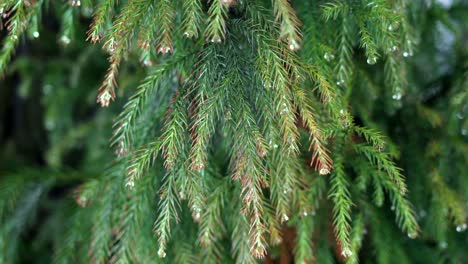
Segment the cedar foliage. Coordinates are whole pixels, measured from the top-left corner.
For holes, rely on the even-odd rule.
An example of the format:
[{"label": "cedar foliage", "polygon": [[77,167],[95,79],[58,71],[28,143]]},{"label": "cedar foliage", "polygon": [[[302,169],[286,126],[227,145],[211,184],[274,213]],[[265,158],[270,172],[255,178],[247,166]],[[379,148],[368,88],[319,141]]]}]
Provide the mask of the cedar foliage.
[{"label": "cedar foliage", "polygon": [[462,263],[467,257],[465,232],[467,217],[468,98],[466,60],[466,5],[460,2],[385,0],[330,1],[162,0],[82,0],[59,1],[39,0],[0,0],[2,43],[0,54],[1,95],[0,158],[0,263],[249,263],[277,261],[295,263],[415,263]]}]

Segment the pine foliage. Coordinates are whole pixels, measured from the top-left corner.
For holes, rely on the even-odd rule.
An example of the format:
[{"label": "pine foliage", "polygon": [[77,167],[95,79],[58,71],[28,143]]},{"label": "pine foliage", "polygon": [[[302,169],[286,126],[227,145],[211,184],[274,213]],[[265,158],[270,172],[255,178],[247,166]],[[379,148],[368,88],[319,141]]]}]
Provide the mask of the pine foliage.
[{"label": "pine foliage", "polygon": [[[252,263],[277,259],[298,263],[380,263],[411,262],[420,257],[430,262],[436,259],[459,263],[466,259],[466,239],[459,234],[466,230],[467,212],[467,93],[466,54],[460,25],[466,22],[466,5],[457,2],[445,10],[437,1],[329,1],[161,0],[97,1],[0,0],[0,26],[5,33],[0,53],[0,85],[6,85],[19,74],[21,97],[33,99],[36,79],[44,83],[40,96],[45,114],[43,122],[48,135],[44,161],[48,169],[29,164],[0,166],[0,263],[28,262],[33,257],[24,255],[31,237],[37,241],[36,254],[46,254],[46,263]],[[37,44],[59,31],[58,45],[67,59],[38,62],[24,57],[26,47]],[[433,29],[440,35],[449,35],[452,50],[442,47],[437,37],[428,33]],[[12,147],[0,152],[0,157],[15,156],[18,142],[13,140]],[[77,149],[84,153],[76,163],[66,163]],[[453,57],[446,67],[434,67],[447,54]],[[49,17],[60,25],[54,32],[48,22]],[[65,189],[66,197],[54,199],[54,193]],[[107,108],[97,109],[90,96],[97,96],[97,104]]]}]

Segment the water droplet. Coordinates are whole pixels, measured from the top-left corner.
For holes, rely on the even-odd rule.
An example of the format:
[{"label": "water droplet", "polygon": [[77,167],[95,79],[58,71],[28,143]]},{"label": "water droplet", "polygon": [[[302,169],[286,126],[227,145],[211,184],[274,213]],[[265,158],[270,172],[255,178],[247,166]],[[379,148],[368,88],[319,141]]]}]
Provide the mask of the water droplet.
[{"label": "water droplet", "polygon": [[340,86],[344,84],[346,82],[343,80],[338,80],[336,83],[337,86]]},{"label": "water droplet", "polygon": [[285,222],[286,222],[290,219],[289,218],[285,213],[282,217],[282,221]]},{"label": "water droplet", "polygon": [[335,58],[336,57],[332,54],[327,52],[324,54],[324,59],[329,62]]},{"label": "water droplet", "polygon": [[460,232],[464,232],[467,228],[467,224],[466,223],[462,223],[464,224],[461,224],[456,227],[456,231],[460,233]]},{"label": "water droplet", "polygon": [[81,6],[81,1],[79,0],[71,0],[71,5],[75,7]]},{"label": "water droplet", "polygon": [[34,33],[32,34],[34,38],[39,38],[40,35],[39,32],[35,31],[36,32],[32,32]]},{"label": "water droplet", "polygon": [[395,210],[395,206],[392,205],[390,209],[393,211]]},{"label": "water droplet", "polygon": [[130,190],[134,188],[135,184],[133,180],[130,180],[126,182],[125,186],[129,189],[130,189]]},{"label": "water droplet", "polygon": [[296,40],[292,39],[291,41],[290,39],[289,48],[290,50],[295,51],[299,49],[300,49],[300,45],[298,44]]},{"label": "water droplet", "polygon": [[196,212],[194,216],[194,220],[197,222],[200,220],[201,216],[200,212]]},{"label": "water droplet", "polygon": [[352,249],[346,248],[344,248],[341,253],[342,256],[346,258],[347,258],[353,255],[353,254],[351,250]]},{"label": "water droplet", "polygon": [[179,191],[179,196],[181,200],[185,200],[186,196],[184,191]]},{"label": "water droplet", "polygon": [[319,171],[319,174],[322,175],[326,175],[330,173],[330,170],[328,166],[325,165],[321,167]]},{"label": "water droplet", "polygon": [[439,247],[442,249],[446,249],[448,247],[448,243],[446,241],[442,241],[439,243]]},{"label": "water droplet", "polygon": [[417,237],[417,233],[409,233],[407,234],[408,238],[413,239],[415,239]]},{"label": "water droplet", "polygon": [[281,110],[280,114],[284,115],[288,113],[289,111],[286,104],[285,103],[281,104],[283,105],[283,109]]},{"label": "water droplet", "polygon": [[367,63],[371,65],[373,65],[377,62],[377,58],[375,57],[371,57],[367,59]]},{"label": "water droplet", "polygon": [[424,218],[427,214],[425,210],[421,210],[419,214],[421,218]]},{"label": "water droplet", "polygon": [[159,254],[157,255],[161,258],[165,258],[166,254],[165,250],[162,248],[160,248],[157,253]]},{"label": "water droplet", "polygon": [[147,67],[153,66],[152,65],[152,61],[150,59],[146,59],[143,61],[143,65]]},{"label": "water droplet", "polygon": [[68,36],[65,35],[60,38],[60,42],[64,44],[65,45],[66,45],[70,44],[71,40]]},{"label": "water droplet", "polygon": [[190,33],[186,31],[186,32],[183,33],[183,36],[187,38],[190,38],[191,36],[191,34]]},{"label": "water droplet", "polygon": [[16,35],[12,35],[11,37],[12,39],[17,40],[18,38],[18,36]]},{"label": "water droplet", "polygon": [[211,40],[212,43],[221,43],[221,38],[218,36],[214,36]]},{"label": "water droplet", "polygon": [[305,209],[302,213],[303,216],[308,216],[308,214],[306,210]]},{"label": "water droplet", "polygon": [[402,96],[403,95],[399,92],[398,92],[394,94],[393,94],[392,98],[395,100],[401,100]]},{"label": "water droplet", "polygon": [[277,149],[275,148],[278,148],[278,146],[279,145],[275,144],[274,143],[273,148]]},{"label": "water droplet", "polygon": [[409,57],[410,55],[410,53],[405,51],[404,53],[403,51],[403,57]]},{"label": "water droplet", "polygon": [[398,47],[394,45],[395,46],[392,46],[391,50],[393,51],[397,51],[398,49]]},{"label": "water droplet", "polygon": [[340,115],[344,115],[345,114],[345,110],[344,109],[340,109]]},{"label": "water droplet", "polygon": [[389,31],[393,31],[394,29],[392,25],[389,25],[388,28]]}]

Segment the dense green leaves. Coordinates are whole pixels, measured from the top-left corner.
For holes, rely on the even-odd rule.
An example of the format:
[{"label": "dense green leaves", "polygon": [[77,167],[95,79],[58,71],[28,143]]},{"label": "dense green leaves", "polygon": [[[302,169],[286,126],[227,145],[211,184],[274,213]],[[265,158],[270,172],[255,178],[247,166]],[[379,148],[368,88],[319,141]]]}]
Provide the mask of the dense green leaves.
[{"label": "dense green leaves", "polygon": [[[27,170],[4,169],[8,172],[0,181],[0,260],[7,263],[28,258],[18,252],[24,242],[33,237],[44,251],[53,243],[53,260],[58,263],[254,263],[263,258],[300,263],[366,262],[391,263],[396,259],[404,263],[417,256],[413,249],[432,247],[433,242],[466,245],[455,233],[466,230],[466,144],[466,76],[461,59],[441,69],[432,69],[448,51],[427,34],[435,28],[447,36],[450,27],[457,28],[464,20],[433,2],[433,6],[405,1],[298,1],[191,0],[73,1],[65,2],[0,0],[0,12],[6,27],[0,58],[0,74],[12,80],[11,73],[19,73],[23,97],[39,101],[47,111],[60,109],[62,118],[44,121],[51,138],[44,161],[59,172],[26,178]],[[82,52],[84,38],[82,24],[92,13],[87,38],[108,53],[107,74],[91,60],[104,56],[92,50],[78,64],[72,59],[65,59],[77,72],[91,69],[69,89],[58,80],[69,79],[63,61],[46,62],[29,59],[27,64],[61,68],[43,77],[19,63],[27,48],[41,43],[38,30],[58,31],[60,44]],[[96,110],[88,96],[97,94],[96,83],[86,83],[95,73],[103,80],[97,102],[110,108]],[[58,18],[60,26],[57,30],[40,19],[41,15]],[[15,149],[18,140],[13,140],[0,157],[16,156]],[[36,88],[32,84],[35,79],[45,83],[39,94],[23,92]],[[57,234],[41,241],[31,230]],[[61,174],[71,168],[80,172],[66,180]],[[42,212],[51,225],[35,220],[36,212]],[[434,46],[420,45],[419,56],[414,49],[418,39]],[[106,144],[113,120],[115,126],[110,146]],[[454,45],[451,49],[455,57],[465,55]],[[441,24],[432,25],[428,15],[437,17]],[[460,33],[453,33],[452,38],[461,43]],[[72,195],[80,207],[69,205]],[[102,167],[114,159],[107,173]],[[426,81],[426,77],[441,73],[434,80]],[[81,110],[74,113],[57,105]],[[55,200],[55,192],[68,193]],[[18,47],[19,59],[12,58]],[[455,252],[458,259],[467,253]]]}]

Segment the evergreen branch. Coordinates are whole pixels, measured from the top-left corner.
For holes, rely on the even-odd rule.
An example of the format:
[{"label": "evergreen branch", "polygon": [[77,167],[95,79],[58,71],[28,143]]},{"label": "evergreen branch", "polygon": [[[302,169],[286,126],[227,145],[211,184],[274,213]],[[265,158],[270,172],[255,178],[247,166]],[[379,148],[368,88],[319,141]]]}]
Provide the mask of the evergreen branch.
[{"label": "evergreen branch", "polygon": [[407,191],[406,184],[404,180],[404,176],[401,173],[401,169],[397,167],[395,163],[391,159],[390,155],[386,152],[382,152],[379,150],[369,146],[365,146],[361,144],[357,144],[353,145],[354,150],[357,152],[364,155],[369,161],[372,164],[377,167],[378,170],[383,171],[387,174],[390,180],[395,184],[396,188],[398,188],[400,193],[404,195]]},{"label": "evergreen branch", "polygon": [[112,18],[113,8],[116,4],[119,1],[115,0],[110,0],[106,1],[103,1],[98,7],[95,12],[93,21],[90,28],[88,32],[88,40],[91,40],[94,44],[102,39],[105,32],[105,24],[107,20]]},{"label": "evergreen branch", "polygon": [[298,189],[299,183],[297,179],[297,175],[293,169],[294,161],[290,156],[282,156],[284,149],[281,147],[273,152],[270,159],[268,159],[268,164],[271,164],[268,171],[271,178],[271,199],[274,205],[276,205],[276,216],[282,223],[287,222],[291,216],[291,201],[294,194]]},{"label": "evergreen branch", "polygon": [[298,219],[297,236],[296,243],[294,251],[295,255],[295,263],[302,264],[306,264],[314,262],[314,256],[312,239],[314,228],[314,223],[313,219],[310,215],[309,217],[302,217]]},{"label": "evergreen branch", "polygon": [[372,144],[374,148],[378,150],[382,150],[385,148],[386,142],[385,137],[378,131],[374,129],[365,127],[353,126],[353,130],[359,135],[363,137],[368,143]]},{"label": "evergreen branch", "polygon": [[171,233],[171,224],[174,219],[177,223],[179,220],[177,211],[179,207],[180,207],[176,192],[176,179],[180,176],[176,170],[170,170],[165,177],[163,186],[161,188],[162,195],[159,204],[159,214],[157,219],[154,225],[154,232],[158,240],[158,256],[163,259],[166,255],[166,247],[170,237]]},{"label": "evergreen branch", "polygon": [[204,247],[203,251],[205,252],[205,259],[218,264],[222,258],[222,253],[217,241],[220,241],[225,234],[226,230],[222,221],[222,214],[225,201],[225,196],[227,193],[228,181],[225,181],[215,188],[206,201],[206,208],[203,213],[200,223],[199,233],[198,237],[200,242]]},{"label": "evergreen branch", "polygon": [[389,54],[386,59],[384,67],[385,82],[391,89],[393,94],[392,98],[395,100],[401,100],[404,90],[406,86],[406,79],[403,62],[397,58],[395,54]]},{"label": "evergreen branch", "polygon": [[160,138],[161,143],[161,147],[165,160],[164,164],[167,169],[172,169],[176,163],[178,159],[179,153],[183,153],[186,147],[184,143],[186,139],[186,132],[188,128],[188,118],[187,113],[188,103],[185,97],[186,95],[185,87],[182,94],[179,92],[175,94],[173,102],[170,111],[170,117],[168,117],[166,122],[164,126],[164,131]]},{"label": "evergreen branch", "polygon": [[184,0],[184,6],[183,4],[184,12],[184,20],[182,21],[183,27],[184,36],[188,38],[198,38],[199,34],[201,30],[201,26],[203,15],[202,6],[200,0]]},{"label": "evergreen branch", "polygon": [[323,5],[322,6],[322,15],[325,20],[335,20],[340,16],[346,16],[350,9],[349,5],[343,1],[333,1],[335,2],[330,2]]},{"label": "evergreen branch", "polygon": [[130,190],[135,186],[135,181],[139,180],[143,175],[152,165],[155,161],[158,155],[159,150],[161,145],[160,141],[157,140],[152,142],[135,152],[132,158],[128,163],[127,168],[127,176],[125,184]]},{"label": "evergreen branch", "polygon": [[435,194],[433,199],[443,199],[444,206],[449,209],[448,213],[453,223],[457,226],[457,230],[463,230],[465,225],[466,228],[467,214],[463,202],[459,199],[459,195],[447,185],[436,170],[432,175],[432,183],[434,187]]},{"label": "evergreen branch", "polygon": [[[350,240],[351,245],[352,249],[352,252],[359,252],[362,246],[364,234],[364,230],[365,228],[363,216],[360,213],[353,221],[353,226],[351,231]],[[358,254],[353,254],[347,259],[346,264],[355,264],[359,263],[359,258]]]},{"label": "evergreen branch", "polygon": [[8,17],[10,14],[14,13],[8,20],[7,24],[8,34],[3,42],[3,46],[0,51],[0,78],[5,74],[7,64],[9,63],[12,57],[19,42],[20,37],[24,33],[28,26],[28,23],[34,15],[39,12],[42,5],[42,0],[37,1],[33,6],[28,6],[31,4],[21,0],[16,1],[5,2],[1,9],[0,16]]},{"label": "evergreen branch", "polygon": [[295,11],[292,7],[288,0],[273,0],[274,13],[275,17],[275,22],[280,24],[280,34],[279,38],[286,41],[290,50],[295,51],[299,49],[302,41],[299,26],[300,28],[301,23],[297,17]]},{"label": "evergreen branch", "polygon": [[335,156],[335,169],[330,181],[331,185],[328,196],[333,202],[333,221],[335,234],[343,257],[348,258],[354,253],[350,240],[351,222],[351,207],[353,204],[351,200],[351,195],[349,189],[349,183],[345,174],[342,159],[340,156]]},{"label": "evergreen branch", "polygon": [[197,89],[197,93],[195,97],[196,112],[196,116],[193,117],[194,121],[191,128],[193,140],[193,144],[190,155],[191,165],[191,169],[199,171],[203,169],[206,164],[207,148],[210,138],[215,131],[215,125],[219,118],[224,107],[224,90],[229,89],[229,85],[231,84],[234,73],[228,74],[219,86],[216,83],[214,88],[211,81],[216,69],[219,69],[224,66],[222,61],[218,60],[223,57],[207,51],[203,56],[200,66],[199,78],[195,86]]},{"label": "evergreen branch", "polygon": [[233,111],[232,118],[229,123],[229,127],[235,141],[233,143],[232,150],[234,169],[232,178],[236,180],[240,180],[242,187],[241,195],[244,203],[243,212],[250,215],[250,228],[249,235],[251,247],[251,252],[255,257],[260,258],[264,257],[266,250],[266,241],[264,235],[267,232],[264,218],[265,212],[263,198],[262,187],[268,186],[264,167],[262,163],[262,158],[266,153],[266,145],[265,141],[260,133],[248,103],[245,98],[244,91],[239,88],[245,86],[242,80],[238,80],[234,85],[234,90],[228,95],[230,107]]},{"label": "evergreen branch", "polygon": [[92,217],[93,221],[93,225],[91,231],[92,235],[88,253],[92,262],[98,263],[104,263],[110,258],[110,251],[109,251],[112,239],[112,229],[113,227],[112,214],[115,207],[115,199],[121,182],[114,180],[109,182],[104,188],[104,193],[108,193],[111,195],[104,195],[102,199],[100,199],[96,209]]},{"label": "evergreen branch", "polygon": [[387,177],[385,177],[380,173],[375,173],[381,183],[389,194],[392,201],[392,206],[395,210],[396,218],[397,223],[403,232],[407,233],[410,238],[415,238],[419,231],[419,227],[417,222],[411,205],[404,195],[405,194],[392,180]]},{"label": "evergreen branch", "polygon": [[225,39],[226,29],[226,23],[225,19],[227,16],[227,8],[229,5],[223,3],[231,3],[235,1],[227,0],[212,0],[211,4],[208,11],[209,16],[207,26],[205,30],[205,34],[207,39],[209,39],[213,43],[221,43]]},{"label": "evergreen branch", "polygon": [[236,217],[233,217],[233,225],[234,227],[231,234],[232,244],[232,251],[231,253],[235,259],[235,263],[237,264],[252,263],[256,263],[257,261],[251,251],[250,245],[247,243],[245,243],[245,238],[249,236],[249,223],[245,215],[239,213]]},{"label": "evergreen branch", "polygon": [[173,21],[175,17],[175,10],[173,6],[174,1],[166,0],[162,0],[157,2],[156,6],[158,23],[160,24],[160,29],[158,33],[159,37],[158,42],[158,52],[164,55],[168,53],[172,53],[174,49],[173,47],[172,34],[173,25]]},{"label": "evergreen branch", "polygon": [[297,144],[299,137],[299,133],[296,124],[296,117],[292,101],[292,97],[290,84],[295,83],[290,73],[298,75],[297,65],[293,65],[294,59],[291,58],[292,54],[282,45],[276,42],[271,38],[270,34],[273,30],[268,27],[270,21],[264,17],[264,15],[256,10],[258,7],[249,7],[250,16],[251,22],[252,32],[256,37],[256,42],[258,46],[257,51],[257,58],[255,64],[255,68],[261,78],[265,88],[269,89],[273,87],[274,93],[274,98],[275,110],[279,117],[279,124],[281,133],[283,136],[283,144],[288,146],[287,154],[296,155],[299,150]]},{"label": "evergreen branch", "polygon": [[173,57],[175,58],[159,65],[152,71],[138,87],[136,92],[133,94],[125,105],[123,110],[119,115],[114,125],[114,130],[112,140],[112,145],[117,146],[117,152],[119,156],[125,156],[131,151],[133,130],[135,123],[142,110],[148,98],[157,91],[160,85],[162,78],[170,72],[175,67],[181,63],[189,57],[188,53]]},{"label": "evergreen branch", "polygon": [[117,84],[117,78],[119,66],[127,52],[130,45],[131,37],[139,26],[143,16],[148,12],[147,4],[147,0],[132,0],[123,8],[122,12],[114,23],[111,29],[110,37],[103,46],[111,53],[109,59],[110,65],[108,71],[100,88],[99,89],[100,92],[97,98],[97,102],[101,104],[101,106],[106,107],[109,105],[110,101],[115,99],[115,88]]},{"label": "evergreen branch", "polygon": [[313,81],[316,83],[320,93],[322,103],[325,104],[332,102],[332,100],[336,100],[337,94],[335,88],[330,82],[327,77],[323,74],[321,69],[317,66],[310,66],[308,70]]},{"label": "evergreen branch", "polygon": [[350,21],[348,17],[344,16],[341,22],[341,29],[339,32],[338,55],[338,62],[335,70],[337,73],[337,85],[343,85],[348,82],[352,73],[352,53],[353,53],[351,44],[350,33],[351,35]]},{"label": "evergreen branch", "polygon": [[324,140],[321,129],[315,121],[315,117],[311,108],[311,103],[307,99],[305,92],[297,87],[295,87],[294,92],[294,100],[304,124],[304,125],[308,130],[310,134],[311,138],[311,142],[310,149],[313,149],[313,156],[311,162],[311,166],[314,166],[317,171],[322,175],[329,174],[333,167],[333,162],[329,155],[328,156],[329,151],[322,143]]}]

